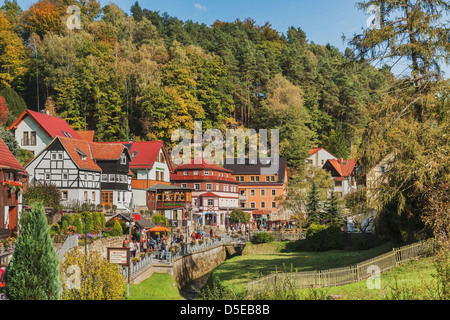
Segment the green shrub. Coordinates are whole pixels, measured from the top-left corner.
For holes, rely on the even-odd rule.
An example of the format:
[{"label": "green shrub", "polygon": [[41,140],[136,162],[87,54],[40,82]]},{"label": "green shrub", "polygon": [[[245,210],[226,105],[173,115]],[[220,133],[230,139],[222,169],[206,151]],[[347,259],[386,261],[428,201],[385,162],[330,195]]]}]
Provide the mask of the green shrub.
[{"label": "green shrub", "polygon": [[114,223],[113,229],[108,233],[112,236],[122,236],[123,234],[123,230],[121,225],[117,219]]},{"label": "green shrub", "polygon": [[307,246],[308,250],[319,251],[323,251],[341,249],[343,248],[343,233],[339,226],[327,226],[325,225],[311,224],[306,233],[306,238]]},{"label": "green shrub", "polygon": [[258,233],[255,233],[251,241],[253,244],[257,244],[268,243],[273,241],[273,238],[271,234],[266,232],[262,232]]}]

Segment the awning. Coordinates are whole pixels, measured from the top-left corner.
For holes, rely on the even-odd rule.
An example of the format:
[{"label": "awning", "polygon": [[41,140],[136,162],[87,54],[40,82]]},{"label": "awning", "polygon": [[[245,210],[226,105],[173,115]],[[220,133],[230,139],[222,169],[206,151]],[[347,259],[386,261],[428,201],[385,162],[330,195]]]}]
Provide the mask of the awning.
[{"label": "awning", "polygon": [[217,217],[218,214],[214,212],[209,212],[205,213],[205,215],[212,214],[216,215]]},{"label": "awning", "polygon": [[171,229],[159,226],[148,230],[149,231],[154,232],[158,232],[171,231]]}]

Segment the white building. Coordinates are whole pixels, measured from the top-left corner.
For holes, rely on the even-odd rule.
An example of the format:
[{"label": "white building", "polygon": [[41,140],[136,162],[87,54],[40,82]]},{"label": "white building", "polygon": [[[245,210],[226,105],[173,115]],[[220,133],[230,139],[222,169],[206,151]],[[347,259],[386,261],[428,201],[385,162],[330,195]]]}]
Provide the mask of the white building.
[{"label": "white building", "polygon": [[126,147],[119,143],[98,143],[59,137],[57,137],[27,165],[26,169],[29,174],[29,184],[39,183],[44,184],[53,184],[61,190],[61,201],[63,205],[69,205],[75,202],[107,206],[116,206],[118,210],[129,210],[132,204],[131,175],[129,168],[130,156]]},{"label": "white building", "polygon": [[30,110],[25,110],[11,125],[8,129],[13,132],[20,148],[31,151],[36,157],[47,145],[51,143],[54,138],[58,136],[76,139],[82,139],[78,134],[65,120],[42,113],[37,112]]},{"label": "white building", "polygon": [[335,160],[339,159],[333,155],[325,149],[323,148],[316,148],[310,150],[310,154],[308,158],[306,158],[306,163],[310,165],[312,165],[316,167],[321,168],[325,165],[326,161],[331,159]]}]

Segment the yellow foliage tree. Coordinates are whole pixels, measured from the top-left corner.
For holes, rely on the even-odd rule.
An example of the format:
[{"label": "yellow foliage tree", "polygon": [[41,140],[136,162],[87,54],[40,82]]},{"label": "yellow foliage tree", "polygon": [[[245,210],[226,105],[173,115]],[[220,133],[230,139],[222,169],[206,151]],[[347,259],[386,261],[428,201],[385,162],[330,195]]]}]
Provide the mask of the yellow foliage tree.
[{"label": "yellow foliage tree", "polygon": [[60,265],[60,272],[63,291],[61,298],[64,300],[122,300],[124,291],[123,288],[124,279],[120,273],[119,266],[111,263],[107,260],[103,259],[98,252],[88,252],[87,257],[80,250],[76,249],[65,254],[65,258]]}]

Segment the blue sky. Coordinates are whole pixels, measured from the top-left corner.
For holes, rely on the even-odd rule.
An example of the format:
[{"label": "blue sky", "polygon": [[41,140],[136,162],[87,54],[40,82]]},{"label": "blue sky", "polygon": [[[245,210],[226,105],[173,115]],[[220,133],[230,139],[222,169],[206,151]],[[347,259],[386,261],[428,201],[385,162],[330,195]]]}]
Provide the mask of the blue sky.
[{"label": "blue sky", "polygon": [[[355,7],[357,0],[247,0],[231,0],[227,1],[209,0],[139,0],[140,7],[162,13],[166,12],[170,15],[178,18],[183,21],[190,20],[211,25],[215,20],[219,20],[228,22],[249,17],[255,20],[257,24],[263,24],[268,21],[277,30],[282,33],[286,32],[290,26],[299,27],[306,32],[308,40],[318,44],[331,44],[343,52],[347,46],[342,40],[343,34],[348,38],[366,28],[369,15]],[[99,0],[103,6],[111,2],[116,4],[129,14],[130,8],[137,0]],[[25,11],[35,0],[17,0]],[[395,73],[400,73],[404,70],[406,65],[400,63],[396,68]],[[450,77],[450,65],[443,69]]]}]

